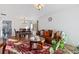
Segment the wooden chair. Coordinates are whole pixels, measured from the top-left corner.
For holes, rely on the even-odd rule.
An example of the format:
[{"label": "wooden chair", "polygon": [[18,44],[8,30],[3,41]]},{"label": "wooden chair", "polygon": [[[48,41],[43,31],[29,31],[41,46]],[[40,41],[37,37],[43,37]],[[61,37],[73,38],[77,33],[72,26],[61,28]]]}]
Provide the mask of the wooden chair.
[{"label": "wooden chair", "polygon": [[16,31],[16,29],[14,29],[15,33],[15,38],[19,38],[19,31]]},{"label": "wooden chair", "polygon": [[49,43],[50,44],[52,40],[52,31],[45,31],[44,34],[45,42]]}]

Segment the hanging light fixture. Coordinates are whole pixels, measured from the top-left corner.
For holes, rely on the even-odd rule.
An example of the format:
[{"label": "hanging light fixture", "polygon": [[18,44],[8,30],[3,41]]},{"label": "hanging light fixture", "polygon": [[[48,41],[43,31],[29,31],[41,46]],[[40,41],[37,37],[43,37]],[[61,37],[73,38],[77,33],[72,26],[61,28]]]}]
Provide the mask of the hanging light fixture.
[{"label": "hanging light fixture", "polygon": [[44,6],[43,4],[35,4],[34,6],[37,10],[41,10]]}]

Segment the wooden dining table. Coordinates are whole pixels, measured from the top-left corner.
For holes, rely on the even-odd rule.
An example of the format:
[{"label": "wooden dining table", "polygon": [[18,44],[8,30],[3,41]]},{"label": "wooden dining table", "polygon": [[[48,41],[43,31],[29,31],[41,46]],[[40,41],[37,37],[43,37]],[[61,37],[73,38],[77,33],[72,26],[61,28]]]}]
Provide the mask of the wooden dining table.
[{"label": "wooden dining table", "polygon": [[31,31],[19,31],[21,30],[15,32],[16,35],[14,36],[20,38],[25,38],[26,35],[28,35],[28,39],[30,37],[31,33]]}]

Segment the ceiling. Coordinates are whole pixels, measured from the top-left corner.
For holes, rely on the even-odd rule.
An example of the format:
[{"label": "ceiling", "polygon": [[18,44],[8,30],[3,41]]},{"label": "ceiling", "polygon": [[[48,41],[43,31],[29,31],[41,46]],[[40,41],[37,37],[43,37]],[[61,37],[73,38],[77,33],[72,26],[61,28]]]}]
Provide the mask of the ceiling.
[{"label": "ceiling", "polygon": [[70,9],[74,7],[78,7],[79,5],[75,4],[45,4],[44,8],[41,10],[40,11],[34,8],[33,4],[0,4],[0,13],[5,13],[9,16],[12,17],[16,16],[20,16],[33,17],[34,17],[36,18],[50,13],[54,13],[53,14],[63,10]]}]

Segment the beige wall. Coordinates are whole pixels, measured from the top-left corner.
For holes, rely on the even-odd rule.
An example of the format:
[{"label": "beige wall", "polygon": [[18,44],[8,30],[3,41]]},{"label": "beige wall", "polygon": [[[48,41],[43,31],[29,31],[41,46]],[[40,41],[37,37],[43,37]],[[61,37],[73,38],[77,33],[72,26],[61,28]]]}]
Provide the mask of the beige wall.
[{"label": "beige wall", "polygon": [[[41,30],[43,28],[46,29],[48,28],[49,30],[49,28],[58,30],[63,31],[69,36],[69,40],[68,38],[67,43],[77,45],[79,45],[79,7],[74,7],[74,8],[63,10],[59,12],[54,14],[52,13],[50,13],[46,15],[39,18],[39,21],[40,23],[39,24]],[[53,19],[54,18],[53,22],[48,22],[48,18],[50,15]]]}]

